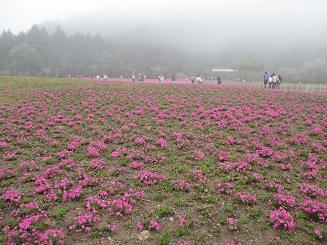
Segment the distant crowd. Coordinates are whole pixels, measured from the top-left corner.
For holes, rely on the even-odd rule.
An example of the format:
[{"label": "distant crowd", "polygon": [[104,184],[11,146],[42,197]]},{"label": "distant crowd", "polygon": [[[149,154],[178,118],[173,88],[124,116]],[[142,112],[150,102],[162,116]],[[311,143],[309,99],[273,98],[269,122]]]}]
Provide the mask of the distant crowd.
[{"label": "distant crowd", "polygon": [[133,73],[132,77],[132,81],[135,82],[137,80],[139,82],[144,81],[145,77],[144,73],[142,76],[142,74],[138,74],[136,77]]},{"label": "distant crowd", "polygon": [[283,76],[274,74],[274,73],[269,76],[269,75],[266,71],[264,74],[263,80],[265,89],[266,88],[279,89],[282,82],[282,77]]},{"label": "distant crowd", "polygon": [[[212,77],[209,77],[204,79],[202,76],[198,75],[196,76],[192,75],[190,78],[192,83],[197,83],[201,84],[205,81],[211,81],[215,78]],[[222,82],[222,79],[219,75],[217,78],[218,85],[219,84],[223,83]]]},{"label": "distant crowd", "polygon": [[[283,81],[281,74],[277,75],[273,73],[269,76],[268,72],[264,72],[263,79],[264,84],[264,88],[279,89]],[[223,78],[219,76],[215,78],[213,77],[204,77],[200,75],[191,75],[189,78],[185,79],[186,82],[191,81],[191,83],[195,83],[202,84],[205,82],[209,82],[212,83],[212,81],[216,80],[218,84],[222,84],[223,80]],[[140,74],[136,75],[133,74],[131,78],[133,82],[137,81],[140,82],[144,81],[146,77],[144,74]],[[158,75],[157,78],[158,82],[163,82],[166,78],[162,75]],[[107,74],[103,74],[103,80],[108,82],[109,78]],[[175,82],[177,78],[176,75],[172,75],[171,80],[173,82]],[[97,75],[94,77],[91,78],[96,80],[99,81],[101,76]],[[83,78],[83,76],[79,75],[78,78]],[[237,81],[239,82],[240,80],[238,77]],[[245,78],[242,82],[246,82]],[[68,73],[68,78],[70,78],[70,76]],[[124,76],[120,76],[121,79]]]}]

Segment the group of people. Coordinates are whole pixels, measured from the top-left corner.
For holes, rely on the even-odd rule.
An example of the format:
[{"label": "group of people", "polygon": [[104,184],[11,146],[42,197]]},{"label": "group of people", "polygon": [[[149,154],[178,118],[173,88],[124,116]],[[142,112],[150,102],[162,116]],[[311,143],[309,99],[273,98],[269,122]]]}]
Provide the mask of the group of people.
[{"label": "group of people", "polygon": [[274,73],[269,76],[267,72],[265,72],[264,75],[263,79],[264,83],[264,88],[266,88],[279,89],[282,82],[282,77],[283,76],[274,74]]},{"label": "group of people", "polygon": [[162,75],[158,75],[158,77],[157,78],[159,82],[163,82],[164,80],[164,76]]},{"label": "group of people", "polygon": [[144,81],[145,77],[144,73],[142,76],[142,74],[138,74],[136,77],[133,73],[132,77],[132,81],[135,82],[137,79],[138,82],[143,81]]},{"label": "group of people", "polygon": [[190,78],[192,83],[196,82],[200,84],[204,83],[203,82],[203,77],[198,75],[196,76],[192,75]]},{"label": "group of people", "polygon": [[[105,82],[106,81],[108,80],[108,75],[107,74],[103,74],[103,78]],[[98,81],[100,81],[100,76],[98,75],[96,75],[95,79]],[[94,78],[93,77],[93,79],[94,79]]]}]

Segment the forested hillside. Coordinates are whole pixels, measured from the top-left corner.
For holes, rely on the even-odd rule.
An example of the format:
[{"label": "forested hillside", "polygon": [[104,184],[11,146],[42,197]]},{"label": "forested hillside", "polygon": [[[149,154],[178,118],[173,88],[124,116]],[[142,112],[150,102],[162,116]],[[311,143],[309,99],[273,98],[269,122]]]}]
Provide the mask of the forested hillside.
[{"label": "forested hillside", "polygon": [[[297,82],[326,83],[327,71],[326,61],[327,53],[326,48],[319,45],[304,48],[296,47],[287,50],[283,49],[267,49],[258,42],[257,49],[248,50],[241,41],[222,48],[217,43],[217,48],[205,51],[193,50],[189,47],[160,42],[145,42],[140,39],[140,35],[126,35],[122,38],[105,38],[98,33],[93,34],[78,32],[69,35],[59,27],[50,33],[45,27],[33,25],[30,30],[15,35],[9,30],[3,30],[0,36],[0,75],[13,75],[59,77],[76,76],[91,77],[106,74],[110,77],[129,77],[133,74],[143,73],[149,78],[153,78],[160,74],[169,77],[176,74],[183,74],[187,76],[199,74],[207,77],[219,75],[211,72],[213,68],[233,68],[239,71],[237,75],[240,79],[255,80],[260,81],[264,71],[279,73],[289,82]],[[202,39],[206,37],[193,37]]]}]

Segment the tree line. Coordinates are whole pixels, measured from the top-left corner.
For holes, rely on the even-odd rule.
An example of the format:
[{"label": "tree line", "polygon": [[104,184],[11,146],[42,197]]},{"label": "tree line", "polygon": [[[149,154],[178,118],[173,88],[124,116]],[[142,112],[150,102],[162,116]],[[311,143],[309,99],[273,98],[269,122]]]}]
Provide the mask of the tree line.
[{"label": "tree line", "polygon": [[164,72],[166,76],[184,71],[185,73],[200,72],[204,69],[204,64],[198,63],[180,48],[160,45],[151,45],[139,43],[114,43],[109,40],[105,40],[98,34],[92,36],[89,34],[83,34],[79,32],[67,37],[63,30],[59,27],[50,35],[45,28],[40,28],[34,24],[31,29],[26,32],[21,32],[15,36],[10,30],[6,31],[4,29],[0,37],[0,75],[48,76],[55,77],[66,77],[69,75],[73,77],[81,76],[86,77],[107,74],[111,77],[131,77],[133,73],[138,74],[140,73],[145,74],[149,77],[156,77],[158,72]]},{"label": "tree line", "polygon": [[66,77],[76,77],[80,76],[89,77],[106,74],[110,77],[130,77],[134,74],[144,74],[149,78],[156,78],[159,74],[167,77],[180,74],[186,77],[192,75],[202,75],[206,77],[210,77],[219,75],[212,72],[212,68],[232,68],[239,71],[236,75],[225,75],[233,79],[260,81],[264,72],[270,69],[277,74],[282,74],[285,81],[290,82],[298,82],[327,83],[327,69],[327,50],[316,49],[315,54],[310,54],[308,50],[293,49],[288,52],[275,54],[277,58],[259,51],[257,55],[252,55],[250,60],[246,53],[236,48],[226,49],[218,53],[197,53],[178,47],[160,44],[152,44],[128,40],[124,42],[104,39],[100,34],[91,35],[78,32],[69,36],[59,27],[50,34],[44,27],[40,28],[38,25],[34,25],[26,32],[21,32],[16,35],[9,30],[3,30],[0,36],[0,75],[17,76]]}]

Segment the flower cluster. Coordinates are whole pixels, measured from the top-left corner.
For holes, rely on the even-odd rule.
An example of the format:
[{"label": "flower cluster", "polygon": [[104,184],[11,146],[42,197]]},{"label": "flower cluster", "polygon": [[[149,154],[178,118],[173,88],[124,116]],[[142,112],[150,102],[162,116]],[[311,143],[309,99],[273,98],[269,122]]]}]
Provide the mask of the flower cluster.
[{"label": "flower cluster", "polygon": [[283,189],[283,186],[280,184],[272,182],[268,182],[270,183],[264,183],[264,185],[266,188],[267,189],[272,191],[275,192],[281,193]]},{"label": "flower cluster", "polygon": [[319,143],[312,143],[312,145],[311,145],[314,149],[314,151],[320,154],[321,153],[327,152],[326,151],[326,147],[325,147]]},{"label": "flower cluster", "polygon": [[59,159],[64,159],[68,158],[71,154],[71,151],[69,151],[66,149],[63,150],[57,153],[57,157],[61,158]]},{"label": "flower cluster", "polygon": [[80,196],[82,191],[82,187],[79,186],[75,188],[70,190],[69,195],[68,193],[69,198],[74,199]]},{"label": "flower cluster", "polygon": [[159,230],[161,230],[161,226],[155,221],[150,221],[149,227],[147,227],[151,230],[161,231]]},{"label": "flower cluster", "polygon": [[177,188],[181,190],[187,190],[191,188],[192,186],[193,185],[189,183],[184,180],[180,180],[179,179]]},{"label": "flower cluster", "polygon": [[2,191],[3,194],[2,194],[0,198],[4,201],[7,202],[9,202],[9,204],[15,203],[16,205],[22,198],[22,194],[18,191],[14,189],[8,190],[5,187]]},{"label": "flower cluster", "polygon": [[313,218],[325,221],[327,221],[327,204],[321,203],[320,202],[315,200],[307,199],[303,205],[299,208],[311,215]]},{"label": "flower cluster", "polygon": [[163,138],[159,138],[156,143],[158,145],[162,148],[168,148],[168,145],[165,139]]},{"label": "flower cluster", "polygon": [[219,160],[222,161],[228,161],[230,156],[231,155],[227,152],[222,151],[222,152],[219,153]]},{"label": "flower cluster", "polygon": [[130,166],[130,168],[135,169],[141,168],[144,164],[140,162],[133,161]]},{"label": "flower cluster", "polygon": [[315,230],[315,234],[320,238],[318,239],[323,239],[324,238],[320,231],[321,230]]},{"label": "flower cluster", "polygon": [[242,161],[238,162],[223,162],[219,164],[218,170],[223,170],[227,172],[232,171],[230,170],[235,170],[237,172],[245,172],[247,170],[251,170],[252,167],[251,166],[248,162]]},{"label": "flower cluster", "polygon": [[205,155],[202,151],[196,150],[193,151],[193,156],[195,160],[199,161],[203,159],[205,156]]},{"label": "flower cluster", "polygon": [[88,148],[87,149],[87,154],[85,154],[89,157],[100,157],[101,154],[107,147],[105,143],[101,141],[95,141],[97,142],[92,142],[90,143]]},{"label": "flower cluster", "polygon": [[165,180],[166,178],[166,176],[164,174],[160,175],[154,172],[150,172],[145,170],[139,170],[137,176],[134,176],[134,179],[138,179],[140,181],[146,184],[147,185],[152,185],[156,183],[157,183],[157,181],[161,182]]},{"label": "flower cluster", "polygon": [[190,245],[192,244],[188,241],[179,241],[174,245]]},{"label": "flower cluster", "polygon": [[207,183],[207,179],[204,175],[202,170],[196,169],[192,169],[188,171],[190,175],[190,179],[193,181],[194,181],[198,184],[203,184]]},{"label": "flower cluster", "polygon": [[62,174],[62,170],[57,166],[55,165],[52,167],[50,167],[45,170],[44,175],[43,173],[44,178],[49,179],[55,177],[56,175],[60,175]]},{"label": "flower cluster", "polygon": [[82,143],[80,139],[78,139],[80,138],[76,139],[73,141],[68,143],[68,150],[74,151],[76,149],[82,145]]},{"label": "flower cluster", "polygon": [[64,244],[64,240],[65,236],[64,232],[63,232],[58,229],[54,229],[46,230],[43,234],[40,229],[36,228],[38,224],[43,224],[44,226],[49,225],[50,221],[45,213],[40,213],[42,214],[29,215],[19,221],[18,225],[12,229],[7,226],[8,232],[7,244],[16,244],[15,240],[16,241],[20,239],[26,243],[24,244],[53,244],[54,241],[58,244]]},{"label": "flower cluster", "polygon": [[294,151],[290,150],[282,150],[284,151],[279,152],[281,151],[276,151],[274,155],[272,157],[273,160],[277,162],[287,161],[286,160],[292,161],[295,156],[295,155]]},{"label": "flower cluster", "polygon": [[235,220],[232,218],[228,218],[227,217],[226,222],[228,226],[229,230],[233,231],[237,230],[237,225],[236,227],[237,220]]},{"label": "flower cluster", "polygon": [[267,157],[271,156],[273,154],[273,150],[270,148],[263,146],[262,149],[256,151],[256,152],[258,156]]},{"label": "flower cluster", "polygon": [[240,198],[242,202],[243,203],[252,205],[256,203],[257,201],[256,197],[251,195],[247,193],[238,192],[234,195]]},{"label": "flower cluster", "polygon": [[319,173],[320,170],[326,168],[326,166],[320,166],[318,163],[318,158],[310,154],[308,158],[308,161],[304,162],[303,161],[302,167],[304,171],[302,173],[303,177],[309,180],[313,180],[318,178],[320,174]]},{"label": "flower cluster", "polygon": [[103,169],[104,167],[107,163],[104,161],[98,158],[94,158],[96,159],[92,159],[89,163],[89,166],[93,169],[98,170],[98,171]]},{"label": "flower cluster", "polygon": [[[90,212],[84,212],[77,210],[75,211],[73,212],[77,213],[77,216],[73,219],[77,222],[78,226],[78,227],[82,228],[85,232],[87,232],[91,231],[91,229],[94,223],[97,223],[100,219],[100,217],[99,216],[95,216]],[[68,228],[71,230],[78,228],[74,225],[72,225]]]},{"label": "flower cluster", "polygon": [[277,201],[279,205],[285,205],[289,207],[294,207],[296,202],[294,196],[290,195],[285,195],[280,193],[273,195],[274,200],[276,200]]},{"label": "flower cluster", "polygon": [[273,228],[275,228],[275,229],[280,226],[286,229],[287,229],[288,232],[292,232],[296,224],[293,219],[292,215],[288,212],[282,207],[279,208],[281,209],[270,212],[270,219],[273,224]]},{"label": "flower cluster", "polygon": [[301,192],[302,192],[302,195],[307,198],[311,197],[311,198],[319,196],[324,197],[325,195],[323,189],[322,189],[317,186],[309,184],[303,183],[301,183],[299,187]]},{"label": "flower cluster", "polygon": [[19,165],[19,170],[22,171],[27,171],[29,172],[39,170],[39,166],[33,161],[30,162],[26,161],[22,161]]},{"label": "flower cluster", "polygon": [[233,185],[228,182],[224,183],[221,182],[217,183],[218,191],[222,193],[228,194],[232,194],[233,192]]}]

